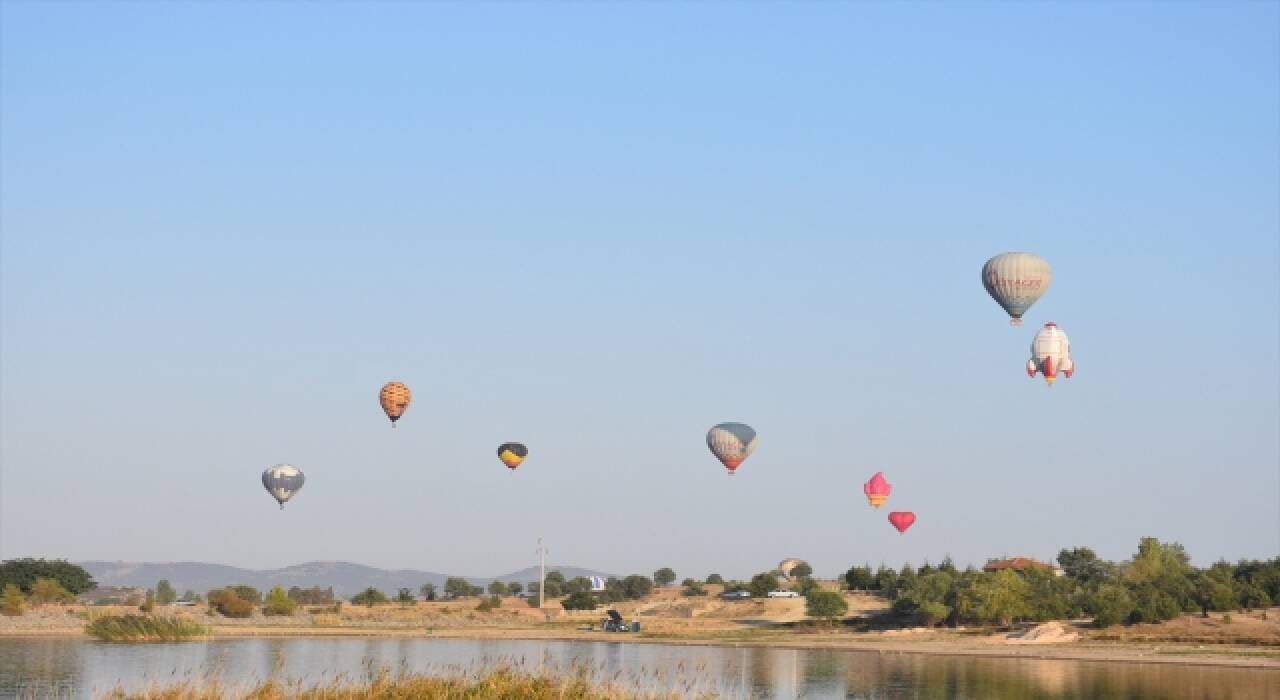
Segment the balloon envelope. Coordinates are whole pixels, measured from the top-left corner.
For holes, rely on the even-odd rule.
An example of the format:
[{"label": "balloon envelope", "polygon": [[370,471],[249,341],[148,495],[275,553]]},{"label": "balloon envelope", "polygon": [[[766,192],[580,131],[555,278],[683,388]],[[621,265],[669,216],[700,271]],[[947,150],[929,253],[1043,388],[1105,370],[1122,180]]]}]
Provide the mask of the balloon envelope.
[{"label": "balloon envelope", "polygon": [[737,423],[721,423],[711,428],[706,437],[707,444],[711,451],[724,465],[732,476],[736,469],[752,452],[755,448],[757,439],[755,430],[745,424]]},{"label": "balloon envelope", "polygon": [[1046,292],[1052,281],[1052,272],[1047,261],[1035,254],[1023,252],[1008,252],[993,257],[984,264],[982,271],[982,282],[988,293],[1011,317],[1011,325],[1020,325],[1023,314]]},{"label": "balloon envelope", "polygon": [[305,477],[301,470],[290,464],[277,464],[265,470],[262,475],[262,482],[267,491],[275,498],[283,509],[284,503],[290,500],[302,487],[305,481]]},{"label": "balloon envelope", "polygon": [[905,533],[906,530],[913,525],[916,520],[916,515],[912,512],[891,512],[888,517],[889,522],[901,533]]},{"label": "balloon envelope", "polygon": [[868,500],[869,504],[877,508],[881,507],[890,495],[892,490],[891,484],[886,480],[881,472],[877,472],[869,481],[864,484],[864,493]]},{"label": "balloon envelope", "polygon": [[405,384],[394,380],[384,385],[379,393],[379,401],[382,408],[394,426],[396,422],[406,411],[412,397],[411,392]]},{"label": "balloon envelope", "polygon": [[526,446],[521,443],[515,442],[508,442],[499,446],[497,453],[502,462],[509,468],[513,470],[517,468],[526,458],[528,454],[528,450]]}]

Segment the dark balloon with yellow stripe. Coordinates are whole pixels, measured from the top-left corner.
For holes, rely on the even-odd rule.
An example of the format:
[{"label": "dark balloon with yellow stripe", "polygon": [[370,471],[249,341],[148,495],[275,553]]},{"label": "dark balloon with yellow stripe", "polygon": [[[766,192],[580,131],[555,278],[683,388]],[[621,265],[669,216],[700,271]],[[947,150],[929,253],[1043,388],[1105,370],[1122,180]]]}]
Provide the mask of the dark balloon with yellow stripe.
[{"label": "dark balloon with yellow stripe", "polygon": [[515,442],[508,442],[499,446],[497,453],[502,462],[510,469],[514,470],[521,465],[528,455],[528,449],[524,444]]}]

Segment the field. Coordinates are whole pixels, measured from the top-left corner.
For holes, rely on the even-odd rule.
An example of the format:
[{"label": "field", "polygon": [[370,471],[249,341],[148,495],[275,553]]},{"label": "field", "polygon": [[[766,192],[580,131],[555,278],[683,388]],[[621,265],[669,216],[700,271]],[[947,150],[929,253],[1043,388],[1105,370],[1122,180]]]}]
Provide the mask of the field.
[{"label": "field", "polygon": [[[207,625],[215,637],[289,636],[611,640],[647,643],[780,646],[799,648],[871,649],[884,652],[917,653],[1245,665],[1280,669],[1280,610],[1232,613],[1229,620],[1217,612],[1206,619],[1192,614],[1163,624],[1110,627],[1106,629],[1057,622],[1008,630],[985,628],[900,628],[891,623],[886,600],[869,594],[845,593],[850,618],[833,626],[805,618],[803,599],[755,599],[727,602],[716,597],[720,587],[708,585],[709,597],[686,598],[676,589],[662,589],[640,600],[614,604],[626,621],[640,621],[640,633],[608,633],[598,630],[604,610],[569,612],[550,602],[545,610],[532,609],[523,599],[505,598],[500,608],[483,612],[476,609],[479,599],[367,607],[344,604],[336,611],[325,606],[301,606],[293,616],[230,619],[208,613],[203,607],[157,609],[157,616],[177,618],[194,625]],[[135,608],[85,606],[46,606],[15,618],[0,618],[0,636],[84,635],[86,623],[99,616],[136,613]]]}]

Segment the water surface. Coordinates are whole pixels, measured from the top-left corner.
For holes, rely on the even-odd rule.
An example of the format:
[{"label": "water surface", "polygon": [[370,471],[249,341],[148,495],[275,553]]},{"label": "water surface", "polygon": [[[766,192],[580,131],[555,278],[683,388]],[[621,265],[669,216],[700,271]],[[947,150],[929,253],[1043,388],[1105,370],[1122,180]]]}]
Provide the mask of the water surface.
[{"label": "water surface", "polygon": [[598,642],[400,639],[235,639],[167,644],[115,644],[76,639],[0,639],[0,696],[92,698],[118,685],[129,688],[192,678],[216,678],[232,686],[247,686],[269,678],[320,684],[341,676],[358,681],[379,667],[436,674],[513,662],[528,669],[565,673],[576,667],[588,667],[595,676],[644,689],[666,689],[684,693],[708,691],[730,698],[949,698],[978,700],[1065,699],[1204,699],[1256,700],[1280,698],[1280,672],[1266,670],[1101,662],[985,658],[852,651],[679,646]]}]

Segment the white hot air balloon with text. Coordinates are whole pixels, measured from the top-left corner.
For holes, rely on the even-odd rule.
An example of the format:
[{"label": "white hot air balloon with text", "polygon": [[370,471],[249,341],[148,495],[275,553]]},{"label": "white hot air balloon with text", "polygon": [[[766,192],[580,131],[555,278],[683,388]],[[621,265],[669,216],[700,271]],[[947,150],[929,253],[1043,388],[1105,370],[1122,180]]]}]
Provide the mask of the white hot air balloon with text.
[{"label": "white hot air balloon with text", "polygon": [[1035,254],[1023,252],[1008,252],[993,257],[984,264],[982,271],[982,282],[987,292],[1011,317],[1010,323],[1014,326],[1020,325],[1024,314],[1048,289],[1052,281],[1052,272],[1047,261]]}]

